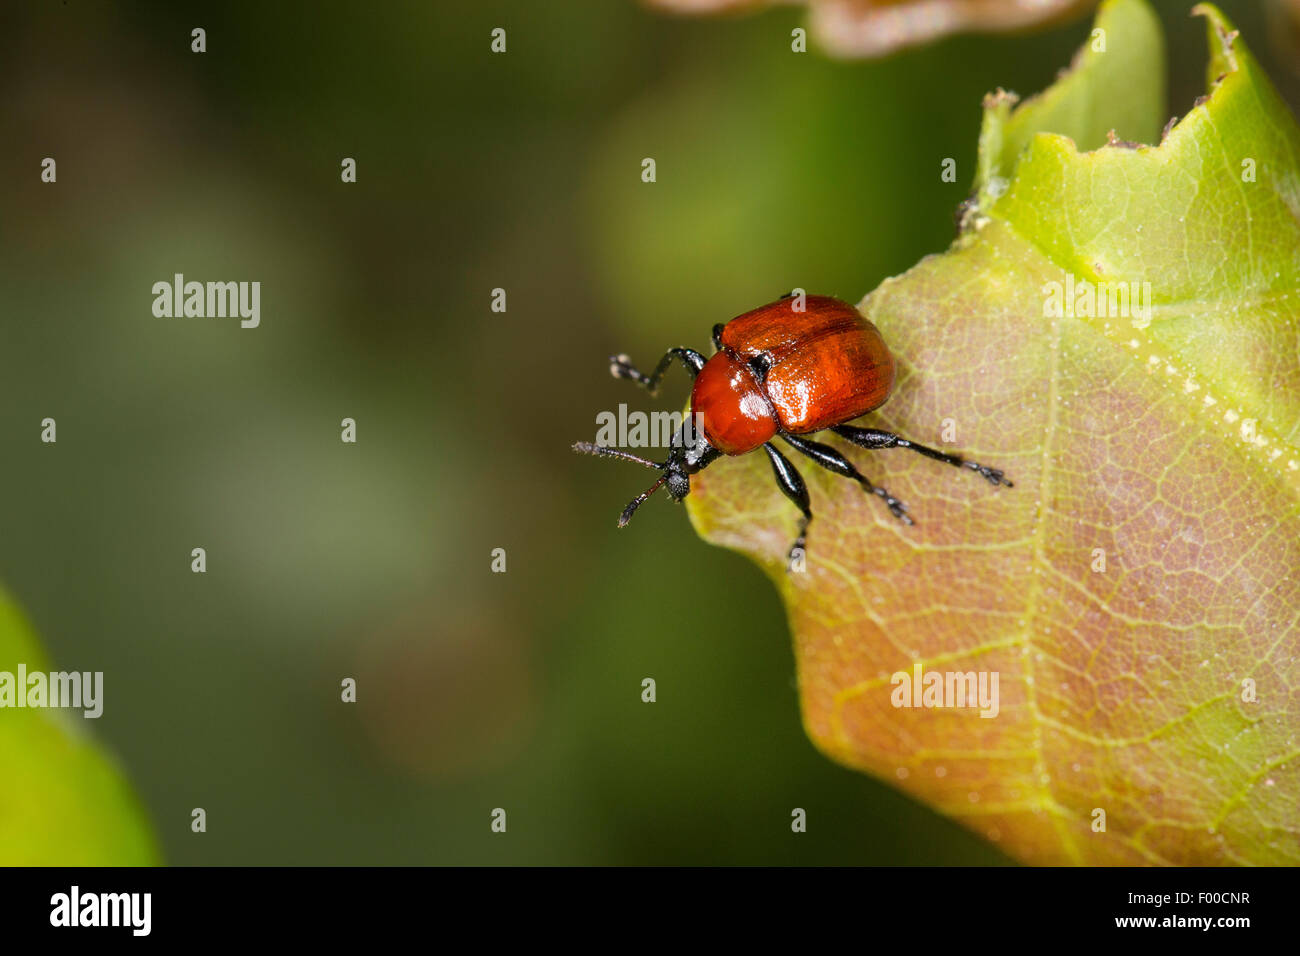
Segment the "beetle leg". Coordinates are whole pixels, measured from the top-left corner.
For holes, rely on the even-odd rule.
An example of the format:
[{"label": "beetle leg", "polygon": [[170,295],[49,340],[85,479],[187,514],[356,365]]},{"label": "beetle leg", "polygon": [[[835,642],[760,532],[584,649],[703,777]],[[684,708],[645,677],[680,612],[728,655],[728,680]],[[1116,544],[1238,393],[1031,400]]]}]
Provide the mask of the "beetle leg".
[{"label": "beetle leg", "polygon": [[722,351],[722,346],[721,336],[726,323],[718,323],[713,326],[712,333],[712,341],[716,351]]},{"label": "beetle leg", "polygon": [[778,485],[783,493],[802,512],[798,535],[788,554],[789,565],[793,567],[798,557],[806,553],[807,530],[812,518],[808,492],[801,476],[788,459],[783,456],[771,443],[765,443],[762,447],[769,456]]},{"label": "beetle leg", "polygon": [[1013,482],[1006,478],[1002,470],[996,469],[916,443],[890,432],[882,430],[842,425],[832,427],[831,431],[864,448],[877,449],[897,447],[909,449],[925,456],[954,466],[973,470],[994,485],[1013,486]]},{"label": "beetle leg", "polygon": [[699,353],[689,348],[672,348],[665,354],[651,375],[647,376],[632,365],[628,356],[623,354],[610,357],[610,371],[615,378],[627,378],[646,388],[652,395],[656,393],[660,381],[674,358],[680,359],[693,378],[698,374],[707,360]]},{"label": "beetle leg", "polygon": [[910,526],[914,521],[907,511],[907,506],[882,487],[876,486],[857,470],[855,466],[832,447],[806,438],[783,434],[782,439],[821,466],[837,474],[857,481],[866,492],[880,496],[894,516]]}]

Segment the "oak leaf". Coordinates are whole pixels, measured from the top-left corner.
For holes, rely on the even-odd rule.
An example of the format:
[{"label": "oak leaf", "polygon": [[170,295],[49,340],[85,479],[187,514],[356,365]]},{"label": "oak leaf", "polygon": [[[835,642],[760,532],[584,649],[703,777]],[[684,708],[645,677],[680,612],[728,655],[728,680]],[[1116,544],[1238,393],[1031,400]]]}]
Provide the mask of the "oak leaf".
[{"label": "oak leaf", "polygon": [[[1053,89],[1016,107],[1007,93],[986,101],[976,189],[954,246],[881,285],[858,305],[894,348],[900,375],[891,401],[858,424],[888,428],[1007,470],[1016,487],[993,489],[977,477],[900,450],[868,452],[829,437],[871,479],[908,502],[918,524],[906,527],[855,485],[806,463],[814,513],[805,574],[784,569],[796,517],[759,454],[722,462],[697,476],[687,509],[704,539],[752,555],[780,588],[793,634],[803,719],[812,741],[835,760],[882,778],[976,830],[1022,861],[1040,864],[1294,864],[1300,862],[1300,227],[1300,129],[1228,20],[1212,5],[1198,6],[1209,33],[1209,94],[1160,137],[1162,41],[1157,20],[1142,0],[1107,0],[1097,14],[1106,49],[1088,45]],[[999,674],[998,716],[985,720],[975,708],[895,707],[896,676],[919,666],[926,672]]]}]

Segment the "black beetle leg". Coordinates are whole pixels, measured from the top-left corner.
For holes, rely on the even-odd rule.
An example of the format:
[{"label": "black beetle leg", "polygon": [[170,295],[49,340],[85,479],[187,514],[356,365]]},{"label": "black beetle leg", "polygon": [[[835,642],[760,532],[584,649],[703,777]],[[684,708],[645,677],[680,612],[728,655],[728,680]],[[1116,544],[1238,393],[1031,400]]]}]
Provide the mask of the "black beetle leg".
[{"label": "black beetle leg", "polygon": [[613,377],[630,379],[647,389],[652,395],[656,393],[660,381],[674,358],[680,359],[693,379],[698,374],[707,360],[699,353],[689,348],[674,348],[668,350],[652,373],[648,376],[641,372],[632,365],[627,355],[610,356],[610,370]]},{"label": "black beetle leg", "polygon": [[789,567],[793,568],[798,558],[806,554],[806,545],[807,531],[812,518],[808,492],[801,476],[788,459],[783,456],[771,443],[765,443],[762,447],[769,456],[778,485],[783,493],[802,513],[798,535],[788,554]]},{"label": "black beetle leg", "polygon": [[858,471],[855,466],[832,447],[806,438],[782,434],[783,440],[821,466],[837,474],[857,481],[864,490],[880,497],[894,516],[909,526],[915,523],[907,511],[907,506],[882,487],[876,486]]},{"label": "black beetle leg", "polygon": [[973,470],[994,485],[1013,486],[1013,482],[1005,478],[1003,471],[979,464],[911,441],[888,431],[843,425],[830,429],[835,433],[861,447],[869,449],[877,449],[897,447],[906,448],[925,456],[954,466]]}]

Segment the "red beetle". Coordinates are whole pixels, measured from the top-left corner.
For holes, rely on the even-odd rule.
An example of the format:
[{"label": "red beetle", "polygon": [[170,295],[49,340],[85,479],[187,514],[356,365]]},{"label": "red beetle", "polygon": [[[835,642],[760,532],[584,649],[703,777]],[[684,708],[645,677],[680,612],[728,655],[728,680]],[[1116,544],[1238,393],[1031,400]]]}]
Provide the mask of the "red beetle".
[{"label": "red beetle", "polygon": [[880,497],[897,518],[912,525],[906,506],[886,490],[871,483],[838,450],[802,436],[828,429],[853,443],[868,449],[903,447],[951,465],[973,470],[995,485],[1012,485],[1003,472],[913,442],[890,432],[843,424],[882,406],[892,391],[895,374],[893,358],[879,331],[852,306],[833,297],[790,295],[713,327],[714,355],[708,359],[688,348],[670,348],[649,377],[636,369],[625,354],[610,358],[613,376],[631,379],[655,394],[660,380],[675,356],[695,378],[690,415],[674,437],[667,461],[654,462],[617,449],[586,443],[574,444],[575,451],[625,459],[664,473],[622,511],[618,526],[625,526],[637,508],[664,484],[676,502],[690,493],[690,476],[724,455],[738,456],[762,447],[771,462],[779,487],[803,514],[800,529],[789,555],[792,565],[803,553],[812,516],[806,485],[790,461],[771,442],[777,437],[824,468],[857,481],[864,490]]}]

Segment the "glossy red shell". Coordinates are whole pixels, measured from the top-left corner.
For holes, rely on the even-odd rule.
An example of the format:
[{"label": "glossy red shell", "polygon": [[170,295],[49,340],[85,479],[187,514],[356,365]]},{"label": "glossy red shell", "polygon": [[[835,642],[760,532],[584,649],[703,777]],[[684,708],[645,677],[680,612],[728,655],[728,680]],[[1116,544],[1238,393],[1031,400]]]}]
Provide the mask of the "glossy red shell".
[{"label": "glossy red shell", "polygon": [[[722,349],[705,363],[692,392],[692,411],[701,417],[706,437],[725,454],[739,455],[758,447],[781,430],[799,436],[853,420],[882,405],[892,392],[895,372],[892,355],[876,328],[847,303],[826,296],[807,296],[804,311],[795,311],[796,298],[784,299],[736,317],[721,332]],[[755,358],[770,366],[762,383],[750,364]]]}]

